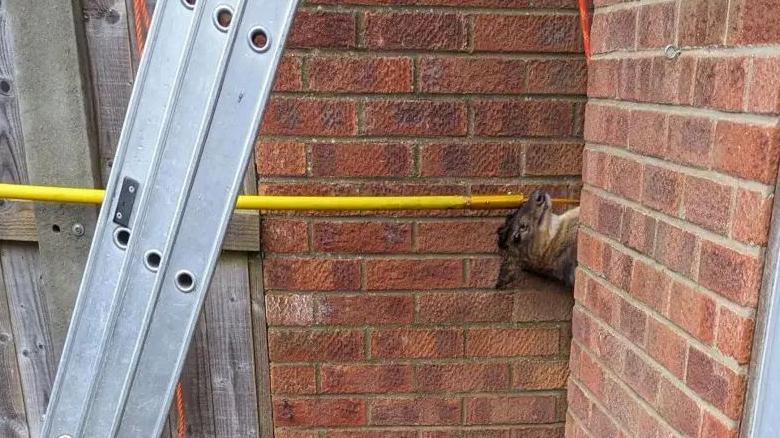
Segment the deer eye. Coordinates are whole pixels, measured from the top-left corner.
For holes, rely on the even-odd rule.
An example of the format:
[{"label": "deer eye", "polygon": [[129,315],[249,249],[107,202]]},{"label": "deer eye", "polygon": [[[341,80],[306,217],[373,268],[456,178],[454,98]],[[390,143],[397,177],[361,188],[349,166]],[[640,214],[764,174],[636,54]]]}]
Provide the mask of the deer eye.
[{"label": "deer eye", "polygon": [[540,193],[536,195],[536,199],[535,200],[537,204],[537,205],[541,205],[544,203],[545,199],[545,198],[544,194]]},{"label": "deer eye", "polygon": [[526,224],[521,224],[519,227],[520,231],[523,232],[527,231],[528,227]]}]

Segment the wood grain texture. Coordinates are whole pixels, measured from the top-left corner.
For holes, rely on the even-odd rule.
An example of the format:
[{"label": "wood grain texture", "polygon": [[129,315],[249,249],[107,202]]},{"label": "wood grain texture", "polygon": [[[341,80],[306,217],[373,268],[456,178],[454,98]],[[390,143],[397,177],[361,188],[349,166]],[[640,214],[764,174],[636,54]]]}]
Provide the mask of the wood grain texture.
[{"label": "wood grain texture", "polygon": [[[201,312],[194,336],[192,341],[180,380],[183,388],[186,413],[185,417],[188,437],[206,438],[215,436],[214,413],[212,394],[212,381],[209,357],[208,335],[204,312]],[[174,405],[171,410],[170,416],[172,429],[175,431],[178,424],[178,416]]]},{"label": "wood grain texture", "polygon": [[10,314],[7,303],[7,293],[2,266],[0,262],[0,436],[10,438],[25,438],[30,436],[27,425],[21,382],[21,378],[17,360],[17,354],[15,344],[15,338],[12,327]]},{"label": "wood grain texture", "polygon": [[256,254],[248,255],[247,260],[249,271],[253,335],[254,343],[256,379],[260,436],[264,438],[272,438],[274,434],[272,411],[272,404],[270,388],[270,364],[268,348],[267,321],[263,282],[262,254]]}]

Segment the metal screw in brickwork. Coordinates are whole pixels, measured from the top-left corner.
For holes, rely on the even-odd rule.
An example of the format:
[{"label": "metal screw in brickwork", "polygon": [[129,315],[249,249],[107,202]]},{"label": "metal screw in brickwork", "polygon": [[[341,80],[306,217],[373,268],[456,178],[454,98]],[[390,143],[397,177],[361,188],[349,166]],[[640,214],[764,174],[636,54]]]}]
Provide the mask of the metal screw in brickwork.
[{"label": "metal screw in brickwork", "polygon": [[664,52],[665,56],[669,59],[674,59],[678,57],[681,53],[683,51],[677,47],[673,45],[668,45],[664,48]]},{"label": "metal screw in brickwork", "polygon": [[72,226],[72,232],[75,236],[80,237],[84,235],[85,234],[85,230],[83,225],[79,223],[77,223]]}]

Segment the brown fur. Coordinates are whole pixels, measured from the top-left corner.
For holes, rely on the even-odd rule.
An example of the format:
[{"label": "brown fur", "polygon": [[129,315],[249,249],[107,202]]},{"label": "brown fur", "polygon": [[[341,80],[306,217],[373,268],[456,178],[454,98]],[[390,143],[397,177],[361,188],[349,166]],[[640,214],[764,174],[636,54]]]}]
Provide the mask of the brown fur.
[{"label": "brown fur", "polygon": [[530,272],[560,281],[569,287],[573,287],[577,261],[577,233],[579,221],[579,208],[572,209],[560,215],[553,213],[550,195],[538,190],[533,192],[531,198],[512,214],[508,216],[505,223],[498,231],[498,244],[502,262],[496,286],[497,289],[503,289],[526,272]]}]

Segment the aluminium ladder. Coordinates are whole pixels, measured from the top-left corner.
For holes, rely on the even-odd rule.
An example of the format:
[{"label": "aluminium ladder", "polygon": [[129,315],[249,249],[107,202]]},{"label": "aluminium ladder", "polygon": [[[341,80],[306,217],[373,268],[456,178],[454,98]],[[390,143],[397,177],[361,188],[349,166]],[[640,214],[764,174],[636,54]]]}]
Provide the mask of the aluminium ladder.
[{"label": "aluminium ladder", "polygon": [[158,0],[146,48],[133,90],[108,185],[54,385],[41,436],[46,438],[159,437],[220,250],[298,0]]}]

